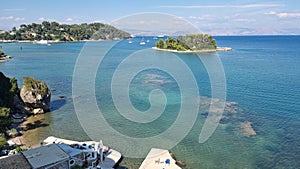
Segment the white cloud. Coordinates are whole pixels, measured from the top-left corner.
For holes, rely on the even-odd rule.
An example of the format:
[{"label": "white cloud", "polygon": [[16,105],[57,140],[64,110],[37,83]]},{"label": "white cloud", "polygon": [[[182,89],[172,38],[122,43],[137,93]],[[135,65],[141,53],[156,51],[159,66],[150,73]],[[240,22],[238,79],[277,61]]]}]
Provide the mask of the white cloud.
[{"label": "white cloud", "polygon": [[12,16],[2,16],[1,18],[0,16],[0,20],[13,20],[15,18]]},{"label": "white cloud", "polygon": [[15,21],[22,21],[26,19],[24,17],[20,18],[21,17],[17,17],[16,19],[15,17]]},{"label": "white cloud", "polygon": [[300,13],[278,13],[277,16],[281,18],[299,18],[300,17]]},{"label": "white cloud", "polygon": [[158,6],[161,8],[182,8],[191,9],[196,8],[194,9],[201,8],[258,8],[271,7],[275,7],[284,6],[281,4],[274,4],[269,3],[265,4],[255,4],[239,5],[195,5],[191,6],[187,5],[175,6],[171,5],[163,6]]},{"label": "white cloud", "polygon": [[270,11],[263,14],[270,15],[274,15],[280,18],[300,18],[300,13],[296,13],[284,12],[278,13],[274,11]]},{"label": "white cloud", "polygon": [[10,9],[3,9],[3,11],[23,11],[27,9],[22,8],[12,8]]},{"label": "white cloud", "polygon": [[43,17],[38,18],[39,21],[43,21],[47,20]]},{"label": "white cloud", "polygon": [[91,22],[93,23],[104,23],[104,20],[95,20],[93,21]]},{"label": "white cloud", "polygon": [[188,19],[202,20],[215,19],[216,17],[217,16],[209,15],[204,15],[200,16],[189,16]]},{"label": "white cloud", "polygon": [[277,13],[274,11],[270,11],[263,14],[270,15],[275,15]]},{"label": "white cloud", "polygon": [[253,19],[241,18],[237,18],[239,19],[235,19],[232,21],[241,22],[254,22],[257,20]]},{"label": "white cloud", "polygon": [[66,22],[72,22],[74,20],[72,18],[68,18],[67,17]]}]

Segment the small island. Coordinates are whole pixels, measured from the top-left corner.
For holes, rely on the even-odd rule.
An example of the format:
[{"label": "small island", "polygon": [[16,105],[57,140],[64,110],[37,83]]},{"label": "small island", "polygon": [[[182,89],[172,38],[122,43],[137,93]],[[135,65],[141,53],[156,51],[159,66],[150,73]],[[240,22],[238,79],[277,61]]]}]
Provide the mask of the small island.
[{"label": "small island", "polygon": [[156,42],[156,46],[153,49],[166,51],[180,53],[198,53],[209,52],[224,51],[228,51],[233,49],[226,47],[217,47],[216,42],[216,41],[211,35],[205,34],[190,34],[183,36],[181,35],[177,37],[177,39],[170,37],[166,40],[160,39],[160,40]]},{"label": "small island", "polygon": [[13,57],[5,54],[3,50],[0,50],[0,63],[3,62],[5,62],[9,59],[13,58]]}]

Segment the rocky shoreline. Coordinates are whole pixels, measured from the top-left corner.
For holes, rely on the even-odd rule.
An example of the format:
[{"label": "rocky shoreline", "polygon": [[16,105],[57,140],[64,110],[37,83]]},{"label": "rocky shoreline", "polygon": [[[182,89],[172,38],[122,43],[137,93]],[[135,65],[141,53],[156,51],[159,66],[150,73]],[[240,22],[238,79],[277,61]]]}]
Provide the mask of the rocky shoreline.
[{"label": "rocky shoreline", "polygon": [[28,131],[34,129],[44,124],[39,120],[32,122],[27,120],[32,116],[38,114],[43,114],[50,111],[50,102],[51,94],[49,89],[47,85],[43,82],[30,77],[23,77],[24,84],[19,93],[14,96],[13,101],[13,105],[11,109],[11,118],[13,123],[6,132],[9,138],[7,142],[11,150],[10,154],[16,153],[14,152],[17,150],[12,148],[17,147],[21,147],[22,149],[26,149],[36,145],[27,144],[26,140],[23,135]]},{"label": "rocky shoreline", "polygon": [[205,50],[207,49],[199,50],[190,50],[182,51],[167,49],[163,49],[155,47],[152,47],[152,49],[162,51],[164,51],[176,53],[187,53],[185,54],[193,53],[197,54],[198,53],[210,53],[220,51],[230,51],[233,49],[229,47],[218,47],[215,49],[207,50],[209,49]]}]

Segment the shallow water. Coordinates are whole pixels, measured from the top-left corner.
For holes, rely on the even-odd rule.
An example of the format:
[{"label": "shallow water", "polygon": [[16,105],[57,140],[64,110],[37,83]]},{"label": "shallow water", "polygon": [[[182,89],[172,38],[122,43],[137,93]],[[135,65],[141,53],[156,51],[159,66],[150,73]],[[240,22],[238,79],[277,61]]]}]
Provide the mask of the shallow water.
[{"label": "shallow water", "polygon": [[[227,100],[237,102],[237,113],[229,113],[225,114],[228,118],[222,122],[209,140],[203,144],[198,143],[199,135],[207,114],[207,106],[201,106],[194,126],[185,138],[175,147],[171,150],[177,158],[185,162],[188,168],[299,168],[300,150],[300,104],[300,68],[300,36],[270,36],[254,37],[216,37],[219,46],[228,46],[234,49],[230,52],[218,52],[225,70],[227,85]],[[85,43],[66,43],[54,44],[50,46],[24,43],[14,43],[10,44],[0,44],[5,52],[15,57],[7,63],[0,63],[0,70],[8,76],[17,78],[20,86],[23,76],[31,76],[46,82],[52,90],[51,113],[30,118],[30,123],[40,119],[46,125],[27,131],[24,138],[33,144],[37,144],[49,135],[77,140],[89,139],[81,127],[74,111],[73,98],[78,96],[72,96],[72,78],[75,62]],[[159,134],[168,128],[174,122],[180,108],[180,99],[179,86],[173,78],[165,72],[154,70],[144,71],[136,75],[130,86],[130,95],[133,105],[139,110],[147,110],[150,106],[148,99],[149,92],[153,89],[158,88],[164,91],[168,100],[166,109],[160,118],[146,125],[134,123],[124,119],[116,110],[112,102],[110,91],[111,78],[114,71],[124,58],[135,51],[149,48],[153,46],[154,41],[150,37],[150,43],[143,46],[139,45],[137,38],[131,45],[126,41],[119,42],[104,59],[98,70],[95,85],[97,102],[107,120],[115,130],[132,137],[147,137]],[[201,97],[201,103],[205,104],[210,98],[211,89],[209,79],[202,62],[197,56],[180,54],[179,56],[190,68],[196,77]],[[240,131],[240,122],[250,121],[257,134],[256,136],[246,137]],[[125,157],[122,163],[130,168],[135,168],[141,163],[141,159],[129,159]],[[120,140],[115,143],[106,143],[104,137],[104,143],[117,148]],[[99,42],[101,46],[110,45],[114,42]],[[60,98],[61,95],[66,96],[65,100]],[[173,54],[166,56],[171,58]]]}]

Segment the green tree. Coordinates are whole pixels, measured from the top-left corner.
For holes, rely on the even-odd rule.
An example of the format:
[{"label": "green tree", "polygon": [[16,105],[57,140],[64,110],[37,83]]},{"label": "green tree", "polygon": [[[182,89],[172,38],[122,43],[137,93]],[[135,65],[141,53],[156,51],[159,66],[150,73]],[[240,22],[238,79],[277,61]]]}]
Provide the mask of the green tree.
[{"label": "green tree", "polygon": [[19,91],[18,87],[17,82],[14,78],[8,79],[10,78],[5,77],[3,73],[1,71],[0,74],[0,107],[11,107],[13,105],[13,101],[14,97]]},{"label": "green tree", "polygon": [[163,49],[165,46],[164,41],[165,40],[161,39],[160,40],[156,42],[156,47],[159,48]]},{"label": "green tree", "polygon": [[0,135],[0,150],[3,150],[8,144],[5,137],[2,135]]},{"label": "green tree", "polygon": [[0,107],[0,133],[1,133],[5,132],[10,125],[11,125],[12,121],[10,117],[10,108],[2,107]]},{"label": "green tree", "polygon": [[176,50],[177,48],[177,42],[174,38],[170,37],[166,40],[166,47],[167,49]]},{"label": "green tree", "polygon": [[4,54],[3,50],[0,50],[0,56],[4,55]]}]

